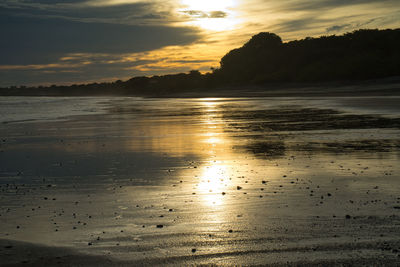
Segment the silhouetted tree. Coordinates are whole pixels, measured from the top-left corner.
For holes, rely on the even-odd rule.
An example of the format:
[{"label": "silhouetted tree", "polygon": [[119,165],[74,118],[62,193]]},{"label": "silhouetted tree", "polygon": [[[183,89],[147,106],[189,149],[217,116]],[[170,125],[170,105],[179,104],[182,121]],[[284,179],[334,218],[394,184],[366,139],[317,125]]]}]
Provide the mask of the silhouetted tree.
[{"label": "silhouetted tree", "polygon": [[242,47],[231,51],[221,59],[221,68],[218,73],[223,83],[258,83],[279,81],[284,82],[290,82],[348,80],[354,80],[386,77],[400,74],[400,29],[395,30],[360,30],[340,36],[323,36],[319,38],[308,37],[302,40],[283,43],[279,37],[270,33],[261,33],[255,36]]}]

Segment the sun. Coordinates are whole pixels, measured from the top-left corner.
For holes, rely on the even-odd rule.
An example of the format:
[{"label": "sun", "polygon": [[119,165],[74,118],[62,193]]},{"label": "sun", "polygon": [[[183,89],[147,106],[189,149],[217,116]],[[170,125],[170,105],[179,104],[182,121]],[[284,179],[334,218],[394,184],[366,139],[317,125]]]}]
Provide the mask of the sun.
[{"label": "sun", "polygon": [[182,4],[188,8],[186,9],[193,10],[206,12],[215,11],[226,11],[230,8],[234,7],[236,5],[236,1],[234,0],[182,0]]},{"label": "sun", "polygon": [[206,30],[213,31],[221,31],[234,29],[237,24],[239,24],[239,20],[236,18],[234,9],[237,5],[237,0],[181,0],[182,8],[180,12],[184,13],[189,19],[187,24],[199,27]]}]

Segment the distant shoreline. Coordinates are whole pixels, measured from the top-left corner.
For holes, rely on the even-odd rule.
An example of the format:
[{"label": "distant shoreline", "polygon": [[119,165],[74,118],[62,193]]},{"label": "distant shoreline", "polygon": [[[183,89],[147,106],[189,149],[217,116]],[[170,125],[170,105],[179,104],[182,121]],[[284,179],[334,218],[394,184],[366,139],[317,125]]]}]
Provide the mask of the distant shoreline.
[{"label": "distant shoreline", "polygon": [[357,81],[317,82],[319,83],[276,83],[257,86],[251,85],[234,86],[230,87],[221,87],[213,91],[198,91],[176,94],[172,94],[168,96],[158,96],[162,98],[167,97],[185,98],[190,97],[309,97],[332,97],[381,96],[400,96],[400,77],[395,77],[380,79]]},{"label": "distant shoreline", "polygon": [[369,80],[351,81],[320,82],[300,83],[270,83],[263,85],[251,85],[223,86],[215,88],[209,88],[189,89],[183,92],[175,92],[160,94],[136,94],[106,93],[95,93],[93,92],[79,93],[67,91],[62,92],[58,91],[51,92],[51,89],[43,90],[0,88],[0,96],[19,96],[42,97],[53,97],[106,96],[148,97],[155,98],[180,98],[203,97],[298,97],[305,96],[316,97],[320,96],[329,97],[373,96],[400,96],[400,76],[386,78]]}]

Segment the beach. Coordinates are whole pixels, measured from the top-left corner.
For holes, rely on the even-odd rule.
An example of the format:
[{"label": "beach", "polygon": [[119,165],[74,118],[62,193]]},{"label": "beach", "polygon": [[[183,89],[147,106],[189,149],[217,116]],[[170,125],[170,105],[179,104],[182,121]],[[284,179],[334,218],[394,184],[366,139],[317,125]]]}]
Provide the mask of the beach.
[{"label": "beach", "polygon": [[375,265],[398,266],[400,258],[400,97],[383,95],[328,97],[314,95],[286,97],[170,98],[106,97],[0,97],[0,266],[109,266],[260,265],[326,266],[335,265]]}]

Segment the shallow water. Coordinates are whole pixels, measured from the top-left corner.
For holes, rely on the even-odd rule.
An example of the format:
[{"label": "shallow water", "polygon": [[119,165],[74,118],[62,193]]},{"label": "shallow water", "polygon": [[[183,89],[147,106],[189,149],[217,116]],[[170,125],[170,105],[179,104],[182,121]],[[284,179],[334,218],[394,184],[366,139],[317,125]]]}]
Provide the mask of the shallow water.
[{"label": "shallow water", "polygon": [[[109,98],[1,98],[0,194],[1,206],[0,215],[1,239],[20,240],[42,245],[70,247],[84,253],[109,256],[118,261],[128,261],[139,264],[250,264],[350,260],[374,258],[397,259],[400,233],[400,178],[400,111],[399,98],[388,97],[370,98],[242,98],[172,99]],[[5,254],[0,254],[7,261],[14,262]]]}]

